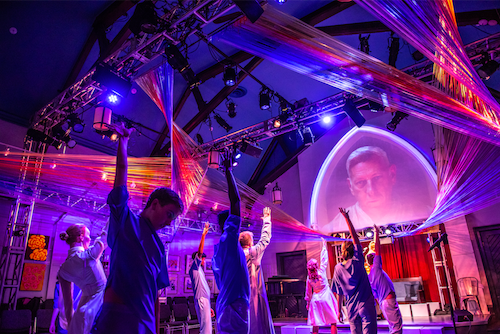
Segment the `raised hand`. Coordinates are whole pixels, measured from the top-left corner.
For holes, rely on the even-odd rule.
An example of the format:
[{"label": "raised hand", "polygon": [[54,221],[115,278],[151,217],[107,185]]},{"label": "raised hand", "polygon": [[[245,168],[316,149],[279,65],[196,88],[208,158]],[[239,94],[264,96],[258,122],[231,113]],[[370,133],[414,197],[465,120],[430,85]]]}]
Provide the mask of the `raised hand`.
[{"label": "raised hand", "polygon": [[135,130],[134,128],[129,128],[131,129],[126,128],[124,123],[122,122],[120,123],[114,124],[110,124],[109,123],[108,128],[118,135],[119,138],[129,138],[130,136]]},{"label": "raised hand", "polygon": [[208,222],[206,222],[203,230],[203,235],[206,235],[208,233],[209,229],[210,226]]},{"label": "raised hand", "polygon": [[339,208],[339,210],[345,218],[348,218],[348,213],[349,213],[346,209],[342,208]]},{"label": "raised hand", "polygon": [[260,218],[264,220],[264,221],[272,219],[271,218],[271,208],[269,207],[265,207],[263,210],[263,216]]}]

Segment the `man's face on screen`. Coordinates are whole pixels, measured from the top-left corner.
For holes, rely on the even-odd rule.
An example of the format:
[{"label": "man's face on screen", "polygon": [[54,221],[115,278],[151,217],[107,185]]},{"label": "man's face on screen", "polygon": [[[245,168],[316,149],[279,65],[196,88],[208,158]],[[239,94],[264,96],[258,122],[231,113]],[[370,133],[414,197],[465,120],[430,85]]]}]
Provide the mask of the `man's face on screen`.
[{"label": "man's face on screen", "polygon": [[384,164],[381,160],[375,157],[369,160],[357,163],[356,165],[351,166],[348,182],[351,193],[355,196],[362,209],[368,213],[384,214],[379,210],[389,209],[391,203],[392,189],[396,179],[396,166]]}]

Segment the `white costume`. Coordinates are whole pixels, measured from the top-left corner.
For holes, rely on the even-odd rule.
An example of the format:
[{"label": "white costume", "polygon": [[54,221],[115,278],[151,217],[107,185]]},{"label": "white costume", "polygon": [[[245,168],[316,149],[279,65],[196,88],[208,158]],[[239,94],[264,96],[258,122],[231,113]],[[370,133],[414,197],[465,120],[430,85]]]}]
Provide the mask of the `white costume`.
[{"label": "white costume", "polygon": [[81,246],[77,246],[70,248],[67,258],[59,270],[59,277],[67,281],[72,282],[81,288],[82,294],[80,301],[71,321],[68,330],[68,334],[89,334],[94,320],[94,319],[102,304],[106,283],[106,277],[100,259],[102,253],[106,247],[106,235],[102,237],[98,237],[93,245],[86,250]]},{"label": "white costume", "polygon": [[325,241],[323,243],[320,266],[317,271],[319,277],[316,279],[307,278],[305,299],[309,304],[307,325],[322,326],[333,324],[338,322],[338,315],[339,313],[337,301],[328,284],[328,280],[326,275],[326,271],[328,263],[328,254]]},{"label": "white costume", "polygon": [[270,217],[266,217],[263,222],[263,225],[259,242],[255,245],[251,247],[243,249],[246,258],[250,282],[250,333],[254,333],[265,334],[269,333],[273,334],[275,333],[271,314],[270,314],[263,276],[261,269],[261,262],[265,249],[270,244],[272,226]]}]

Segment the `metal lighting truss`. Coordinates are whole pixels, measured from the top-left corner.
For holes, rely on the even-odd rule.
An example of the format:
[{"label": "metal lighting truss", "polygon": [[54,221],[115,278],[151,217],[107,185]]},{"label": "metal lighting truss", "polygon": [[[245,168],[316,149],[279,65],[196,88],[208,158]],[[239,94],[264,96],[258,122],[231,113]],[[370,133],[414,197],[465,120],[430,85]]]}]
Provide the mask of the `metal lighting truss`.
[{"label": "metal lighting truss", "polygon": [[[183,1],[168,9],[161,17],[163,23],[160,31],[154,34],[143,33],[128,40],[117,50],[106,58],[103,62],[111,66],[122,77],[132,77],[137,74],[140,69],[162,55],[167,44],[177,44],[184,41],[190,36],[197,32],[217,18],[225,14],[235,6],[230,0],[202,0],[200,1]],[[94,67],[82,78],[65,90],[35,114],[32,128],[42,131],[48,131],[59,123],[64,122],[68,114],[75,110],[85,107],[99,96],[105,89],[91,78],[96,69]]]},{"label": "metal lighting truss", "polygon": [[[333,117],[343,113],[342,107],[345,103],[344,93],[340,93],[297,109],[288,112],[290,120],[281,125],[279,128],[274,128],[273,124],[275,120],[281,118],[278,116],[229,134],[199,146],[194,156],[201,158],[207,154],[211,150],[223,150],[244,139],[254,143],[305,127],[309,126],[320,121],[322,116],[327,114]],[[492,59],[500,55],[500,32],[469,44],[465,48],[474,66],[478,66],[482,64],[487,53]],[[433,73],[433,62],[426,60],[401,70],[402,71],[419,79],[423,79],[429,76],[429,82],[432,83],[431,77]],[[363,102],[359,103],[363,98],[355,98],[354,102],[358,102],[358,109],[368,104]]]},{"label": "metal lighting truss", "polygon": [[[35,203],[38,193],[38,188],[40,177],[41,168],[43,161],[43,155],[32,155],[29,153],[36,153],[45,151],[45,144],[37,143],[32,140],[25,141],[25,154],[21,162],[21,167],[17,187],[17,195],[11,209],[6,231],[5,239],[0,260],[0,273],[1,277],[0,288],[0,304],[4,304],[10,309],[15,309],[18,291],[21,282],[26,248],[28,241]],[[30,193],[30,198],[27,202],[22,195],[25,191]],[[30,161],[34,161],[34,169],[30,171],[29,167]],[[29,189],[25,189],[24,185],[30,183]]]}]

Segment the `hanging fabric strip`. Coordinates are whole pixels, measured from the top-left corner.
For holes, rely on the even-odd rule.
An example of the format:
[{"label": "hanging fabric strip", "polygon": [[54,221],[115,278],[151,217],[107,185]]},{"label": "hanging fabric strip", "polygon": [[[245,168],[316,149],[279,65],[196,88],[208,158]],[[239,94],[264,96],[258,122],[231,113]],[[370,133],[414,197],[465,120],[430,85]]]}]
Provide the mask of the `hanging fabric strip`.
[{"label": "hanging fabric strip", "polygon": [[295,18],[287,15],[267,5],[266,11],[256,23],[252,24],[244,18],[214,36],[221,41],[274,62],[292,70],[343,90],[404,112],[462,133],[469,134],[498,145],[500,141],[496,135],[500,129],[500,124],[495,116],[479,114],[471,105],[465,105],[435,88],[343,43]]}]

